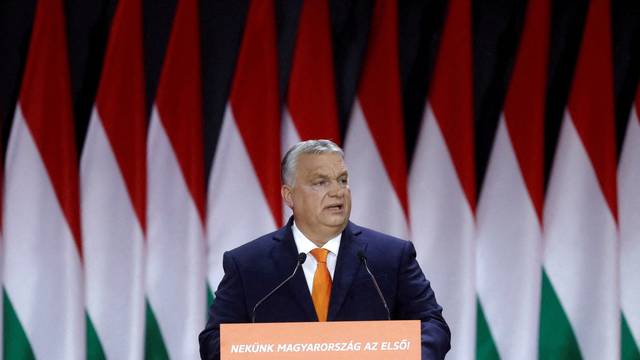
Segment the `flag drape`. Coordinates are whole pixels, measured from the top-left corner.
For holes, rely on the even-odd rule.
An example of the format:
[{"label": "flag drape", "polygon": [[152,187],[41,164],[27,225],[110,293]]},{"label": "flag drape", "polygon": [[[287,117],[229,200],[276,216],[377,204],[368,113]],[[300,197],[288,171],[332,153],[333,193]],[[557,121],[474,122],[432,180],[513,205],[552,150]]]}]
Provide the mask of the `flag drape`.
[{"label": "flag drape", "polygon": [[282,137],[282,153],[298,141],[317,138],[328,139],[339,143],[338,121],[334,72],[334,64],[330,28],[330,21],[328,3],[322,0],[309,0],[303,2],[301,6],[295,43],[283,122]]},{"label": "flag drape", "polygon": [[443,314],[452,331],[452,349],[448,356],[454,359],[468,359],[474,356],[476,314],[475,277],[475,177],[473,153],[474,143],[473,135],[471,33],[471,2],[466,0],[450,0],[437,57],[409,178],[409,191],[412,238],[418,253],[418,261],[431,281],[438,300],[444,308]]},{"label": "flag drape", "polygon": [[620,217],[620,302],[622,311],[621,344],[622,359],[640,358],[640,314],[637,310],[640,303],[640,287],[636,279],[636,275],[640,269],[640,241],[638,235],[640,231],[640,192],[637,187],[640,176],[640,91],[630,112],[623,148],[618,167],[618,183],[619,195],[618,202]]},{"label": "flag drape", "polygon": [[528,1],[526,16],[513,71],[486,172],[478,206],[477,260],[477,287],[479,302],[483,311],[485,320],[492,336],[478,337],[478,358],[490,358],[494,355],[486,349],[494,349],[503,359],[537,359],[541,275],[542,225],[542,212],[544,180],[544,109],[546,90],[546,77],[550,15],[550,1]]},{"label": "flag drape", "polygon": [[177,7],[149,127],[147,154],[148,164],[148,184],[146,288],[148,301],[147,330],[151,327],[158,331],[147,331],[145,356],[152,358],[198,358],[197,335],[205,325],[206,284],[204,224],[205,210],[204,175],[202,135],[202,120],[200,56],[198,24],[198,2],[194,0],[179,0]]},{"label": "flag drape", "polygon": [[[616,164],[611,47],[609,20],[609,3],[604,0],[595,0],[590,3],[585,23],[585,27],[572,84],[551,172],[544,210],[544,255],[545,287],[543,285],[540,332],[540,357],[547,357],[557,353],[588,358],[618,358],[620,354],[620,317],[618,283],[618,246],[616,178]],[[561,327],[556,324],[566,321]]]},{"label": "flag drape", "polygon": [[77,157],[67,53],[58,49],[66,49],[65,22],[62,0],[42,0],[37,5],[27,62],[8,144],[5,167],[3,275],[4,289],[4,353],[7,358],[54,358],[79,359],[85,357],[85,325],[82,266],[82,243],[80,225]]},{"label": "flag drape", "polygon": [[146,131],[142,46],[142,3],[137,0],[126,0],[119,3],[110,34],[97,96],[80,161],[81,209],[85,255],[86,304],[88,315],[94,325],[96,337],[88,339],[87,356],[94,358],[138,359],[143,355],[144,321],[144,235],[146,220]]},{"label": "flag drape", "polygon": [[276,38],[273,1],[251,2],[229,101],[226,106],[221,133],[209,181],[207,232],[209,251],[209,283],[214,291],[223,276],[221,253],[276,229],[282,222],[282,208],[279,191],[280,177],[279,169],[280,147],[280,104],[278,94]]},{"label": "flag drape", "polygon": [[[350,185],[354,202],[360,205],[352,209],[352,219],[360,224],[404,239],[408,239],[409,231],[408,226],[407,173],[401,100],[398,50],[397,1],[378,1],[374,11],[368,51],[362,74],[357,97],[352,112],[352,116],[345,140],[344,148],[350,172]],[[379,180],[375,182],[370,181],[371,176]]]}]

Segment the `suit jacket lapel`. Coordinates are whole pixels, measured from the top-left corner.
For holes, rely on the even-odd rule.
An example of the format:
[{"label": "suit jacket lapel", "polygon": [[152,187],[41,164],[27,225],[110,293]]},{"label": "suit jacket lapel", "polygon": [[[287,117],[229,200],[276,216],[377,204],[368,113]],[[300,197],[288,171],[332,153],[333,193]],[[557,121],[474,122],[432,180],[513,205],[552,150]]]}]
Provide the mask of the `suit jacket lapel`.
[{"label": "suit jacket lapel", "polygon": [[[291,227],[292,225],[292,219],[288,224],[274,235],[274,240],[276,243],[271,252],[271,258],[279,272],[281,279],[287,278],[293,271],[296,265],[297,257],[297,248],[294,241]],[[295,275],[285,287],[300,306],[305,316],[304,321],[317,321],[317,317],[315,310],[302,267],[300,267]]]},{"label": "suit jacket lapel", "polygon": [[334,320],[344,301],[350,287],[361,265],[358,256],[358,251],[366,249],[366,243],[358,236],[361,232],[349,222],[342,235],[340,247],[334,274],[328,316],[328,320]]}]

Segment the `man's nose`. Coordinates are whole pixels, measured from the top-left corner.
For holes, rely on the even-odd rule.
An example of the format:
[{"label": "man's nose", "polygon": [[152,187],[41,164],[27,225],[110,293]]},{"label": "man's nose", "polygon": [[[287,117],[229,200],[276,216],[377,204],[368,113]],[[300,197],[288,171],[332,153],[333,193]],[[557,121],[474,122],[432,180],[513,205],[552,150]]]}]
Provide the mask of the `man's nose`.
[{"label": "man's nose", "polygon": [[338,181],[331,181],[330,187],[329,190],[329,195],[334,197],[341,196],[339,197],[343,196],[343,188]]}]

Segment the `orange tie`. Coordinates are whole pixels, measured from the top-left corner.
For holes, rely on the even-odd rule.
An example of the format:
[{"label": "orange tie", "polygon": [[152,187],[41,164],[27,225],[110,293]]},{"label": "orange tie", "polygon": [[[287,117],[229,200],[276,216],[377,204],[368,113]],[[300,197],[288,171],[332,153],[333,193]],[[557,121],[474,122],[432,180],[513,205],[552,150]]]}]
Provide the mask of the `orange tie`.
[{"label": "orange tie", "polygon": [[314,276],[312,294],[312,298],[319,321],[326,321],[327,319],[332,282],[330,274],[327,267],[326,261],[328,253],[327,249],[317,248],[310,251],[318,263]]}]

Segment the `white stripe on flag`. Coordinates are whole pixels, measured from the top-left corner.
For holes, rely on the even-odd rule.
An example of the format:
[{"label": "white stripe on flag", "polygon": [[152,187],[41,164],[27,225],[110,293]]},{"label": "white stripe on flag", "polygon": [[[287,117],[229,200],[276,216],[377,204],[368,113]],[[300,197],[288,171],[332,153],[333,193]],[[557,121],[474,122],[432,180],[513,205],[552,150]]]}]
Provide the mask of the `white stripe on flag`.
[{"label": "white stripe on flag", "polygon": [[640,347],[640,282],[637,277],[640,272],[640,191],[638,187],[640,183],[640,128],[639,115],[636,111],[637,107],[633,107],[627,128],[623,149],[621,154],[618,173],[620,222],[621,254],[620,260],[621,264],[621,304],[623,312],[635,341],[636,345]]},{"label": "white stripe on flag", "polygon": [[618,306],[617,251],[617,234],[615,221],[602,192],[593,167],[568,111],[564,117],[547,192],[544,214],[545,236],[544,263],[546,271],[572,326],[583,357],[587,359],[619,359],[619,347],[620,315]]},{"label": "white stripe on flag", "polygon": [[5,287],[32,347],[35,357],[45,359],[85,359],[85,322],[82,289],[82,268],[72,233],[67,222],[40,154],[25,121],[20,104],[17,105],[7,151],[4,218],[5,242],[4,250],[5,268]]},{"label": "white stripe on flag", "polygon": [[149,130],[148,149],[148,211],[147,270],[146,274],[148,299],[155,314],[170,358],[177,359],[191,359],[199,357],[197,336],[204,327],[206,303],[206,282],[204,258],[205,254],[203,228],[198,211],[189,191],[174,151],[160,119],[158,109],[154,106]]},{"label": "white stripe on flag", "polygon": [[[292,117],[287,108],[285,107],[283,111],[283,116],[281,132],[281,154],[284,155],[288,151],[290,147],[301,141],[299,133],[297,130]],[[283,216],[284,224],[293,215],[292,210],[283,202]]]},{"label": "white stripe on flag", "polygon": [[267,202],[241,136],[236,125],[231,105],[228,102],[226,110],[208,185],[208,215],[207,224],[209,251],[209,282],[214,290],[221,280],[224,273],[221,261],[223,252],[230,250],[262,235],[276,229],[276,223]]},{"label": "white stripe on flag", "polygon": [[427,105],[420,134],[417,141],[409,182],[410,216],[411,220],[412,240],[416,247],[419,262],[437,295],[437,300],[443,307],[443,315],[451,328],[452,338],[452,350],[447,356],[452,359],[471,359],[475,357],[475,331],[476,303],[474,283],[475,277],[474,220],[472,211],[463,190],[444,139],[430,105]]},{"label": "white stripe on flag", "polygon": [[299,133],[297,130],[293,119],[286,106],[283,111],[283,120],[281,134],[282,132],[281,153],[284,155],[288,149],[297,143],[301,140]]},{"label": "white stripe on flag", "polygon": [[354,106],[349,129],[347,133],[344,146],[346,161],[349,171],[349,179],[354,205],[351,215],[351,219],[358,224],[404,239],[408,239],[408,224],[397,194],[386,171],[384,164],[365,119],[359,100],[355,100]]},{"label": "white stripe on flag", "polygon": [[98,112],[95,107],[87,133],[81,160],[81,203],[86,279],[87,308],[107,358],[120,359],[140,359],[143,353],[144,321],[143,248],[144,244],[143,231],[135,213],[123,178]]},{"label": "white stripe on flag", "polygon": [[477,211],[477,289],[486,319],[501,357],[507,359],[537,359],[539,311],[540,299],[542,238],[540,224],[533,203],[529,194],[506,127],[504,116],[502,116],[495,138]]}]

